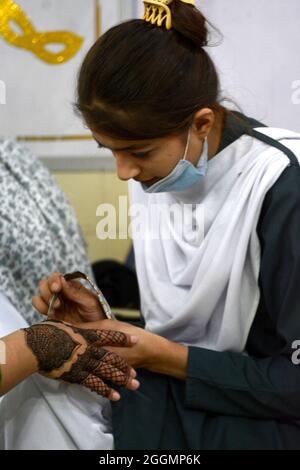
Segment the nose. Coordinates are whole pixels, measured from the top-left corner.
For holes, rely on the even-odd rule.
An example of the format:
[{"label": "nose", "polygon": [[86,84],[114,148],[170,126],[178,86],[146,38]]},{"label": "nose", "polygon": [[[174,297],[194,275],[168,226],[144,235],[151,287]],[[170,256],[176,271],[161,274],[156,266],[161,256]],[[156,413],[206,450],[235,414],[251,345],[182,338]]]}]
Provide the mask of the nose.
[{"label": "nose", "polygon": [[130,179],[135,178],[139,175],[141,171],[139,167],[130,159],[130,156],[122,154],[114,153],[115,159],[116,157],[117,170],[117,174],[119,179],[125,181],[129,180]]}]

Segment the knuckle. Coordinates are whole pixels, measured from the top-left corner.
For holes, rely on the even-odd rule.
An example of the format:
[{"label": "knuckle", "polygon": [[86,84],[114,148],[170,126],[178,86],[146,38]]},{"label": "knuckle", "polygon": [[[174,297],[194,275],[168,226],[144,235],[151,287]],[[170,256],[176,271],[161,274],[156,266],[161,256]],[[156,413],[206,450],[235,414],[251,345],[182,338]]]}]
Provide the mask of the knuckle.
[{"label": "knuckle", "polygon": [[40,298],[41,297],[35,296],[33,297],[31,302],[34,307],[36,308],[40,308],[42,306]]},{"label": "knuckle", "polygon": [[39,288],[43,287],[45,283],[45,278],[42,278],[39,282],[38,284]]}]

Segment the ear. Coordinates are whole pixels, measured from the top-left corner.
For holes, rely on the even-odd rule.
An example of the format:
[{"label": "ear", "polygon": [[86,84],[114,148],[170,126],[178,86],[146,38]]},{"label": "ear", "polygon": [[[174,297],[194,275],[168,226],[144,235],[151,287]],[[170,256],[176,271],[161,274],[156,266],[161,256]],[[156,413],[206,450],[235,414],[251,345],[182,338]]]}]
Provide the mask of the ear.
[{"label": "ear", "polygon": [[193,123],[193,129],[194,131],[198,136],[200,140],[204,140],[207,137],[211,130],[215,122],[215,113],[209,108],[203,108],[201,109],[195,113]]}]

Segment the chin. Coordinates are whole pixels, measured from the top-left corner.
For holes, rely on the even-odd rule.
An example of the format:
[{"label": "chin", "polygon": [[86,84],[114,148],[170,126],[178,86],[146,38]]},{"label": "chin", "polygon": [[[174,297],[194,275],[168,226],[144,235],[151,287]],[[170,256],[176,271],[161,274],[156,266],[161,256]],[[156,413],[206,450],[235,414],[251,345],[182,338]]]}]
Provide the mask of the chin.
[{"label": "chin", "polygon": [[154,178],[149,180],[143,181],[139,181],[142,183],[147,186],[150,186],[154,184],[158,181],[159,181],[159,178]]}]

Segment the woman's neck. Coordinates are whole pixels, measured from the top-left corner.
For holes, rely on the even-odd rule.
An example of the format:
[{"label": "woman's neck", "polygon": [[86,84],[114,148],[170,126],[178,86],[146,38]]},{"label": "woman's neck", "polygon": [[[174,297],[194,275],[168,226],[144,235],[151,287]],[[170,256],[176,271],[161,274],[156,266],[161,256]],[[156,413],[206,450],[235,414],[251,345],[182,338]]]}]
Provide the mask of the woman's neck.
[{"label": "woman's neck", "polygon": [[218,152],[222,141],[226,120],[226,109],[222,107],[220,111],[216,112],[216,118],[213,126],[208,136],[208,144],[209,152],[208,150],[209,160],[213,158]]}]

